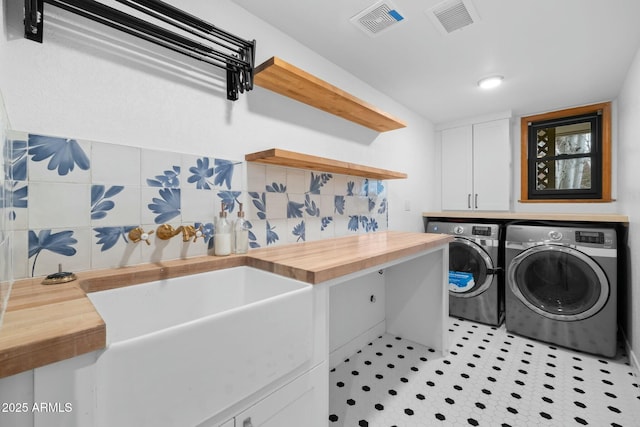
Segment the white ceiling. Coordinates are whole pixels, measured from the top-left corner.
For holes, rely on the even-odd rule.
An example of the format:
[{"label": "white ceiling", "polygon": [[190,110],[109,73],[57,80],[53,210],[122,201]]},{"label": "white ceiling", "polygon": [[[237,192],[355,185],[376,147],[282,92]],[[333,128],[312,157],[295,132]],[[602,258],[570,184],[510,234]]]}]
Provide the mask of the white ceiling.
[{"label": "white ceiling", "polygon": [[[238,4],[397,101],[436,123],[448,122],[469,117],[511,110],[517,116],[616,99],[629,67],[640,45],[640,0],[470,0],[480,18],[478,22],[448,34],[439,31],[425,12],[443,0],[391,0],[391,4],[406,18],[391,29],[373,39],[356,28],[349,19],[378,0],[235,0]],[[493,74],[504,75],[504,84],[493,91],[481,91],[477,86],[478,79]],[[278,56],[278,52],[269,52],[268,56]]]}]

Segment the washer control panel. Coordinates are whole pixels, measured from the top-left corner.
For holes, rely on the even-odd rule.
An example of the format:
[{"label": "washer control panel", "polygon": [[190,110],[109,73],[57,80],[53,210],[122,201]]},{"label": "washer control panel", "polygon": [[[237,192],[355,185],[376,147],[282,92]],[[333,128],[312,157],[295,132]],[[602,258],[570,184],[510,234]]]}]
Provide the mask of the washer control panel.
[{"label": "washer control panel", "polygon": [[493,232],[493,230],[491,226],[484,226],[474,225],[472,228],[472,233],[473,235],[484,236],[491,236]]},{"label": "washer control panel", "polygon": [[605,236],[603,232],[593,231],[580,230],[575,232],[575,242],[579,243],[605,244]]}]

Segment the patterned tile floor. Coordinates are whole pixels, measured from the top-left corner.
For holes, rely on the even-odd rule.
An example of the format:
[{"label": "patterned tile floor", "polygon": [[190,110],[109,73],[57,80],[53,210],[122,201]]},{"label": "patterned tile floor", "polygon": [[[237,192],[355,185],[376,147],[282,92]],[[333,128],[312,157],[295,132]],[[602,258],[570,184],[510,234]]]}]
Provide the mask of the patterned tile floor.
[{"label": "patterned tile floor", "polygon": [[503,327],[497,328],[450,317],[450,353],[445,357],[421,345],[389,335],[384,335],[336,367],[330,374],[330,427],[350,427],[477,426],[524,427],[613,426],[640,427],[640,379],[628,363],[628,357],[621,348],[616,358],[608,359],[561,348],[510,334]]}]

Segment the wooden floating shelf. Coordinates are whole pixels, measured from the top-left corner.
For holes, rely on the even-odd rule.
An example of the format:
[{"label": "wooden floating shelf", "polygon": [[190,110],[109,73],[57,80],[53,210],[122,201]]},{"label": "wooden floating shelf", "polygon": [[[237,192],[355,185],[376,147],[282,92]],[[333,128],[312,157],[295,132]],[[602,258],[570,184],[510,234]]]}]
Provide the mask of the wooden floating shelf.
[{"label": "wooden floating shelf", "polygon": [[273,148],[268,150],[245,155],[245,160],[249,162],[255,162],[290,167],[315,170],[363,177],[367,178],[384,180],[387,179],[404,179],[408,177],[406,173],[397,172],[356,164],[315,156]]},{"label": "wooden floating shelf", "polygon": [[272,57],[254,69],[254,84],[283,95],[377,131],[384,132],[406,127],[406,123],[399,119],[328,83],[276,57]]}]

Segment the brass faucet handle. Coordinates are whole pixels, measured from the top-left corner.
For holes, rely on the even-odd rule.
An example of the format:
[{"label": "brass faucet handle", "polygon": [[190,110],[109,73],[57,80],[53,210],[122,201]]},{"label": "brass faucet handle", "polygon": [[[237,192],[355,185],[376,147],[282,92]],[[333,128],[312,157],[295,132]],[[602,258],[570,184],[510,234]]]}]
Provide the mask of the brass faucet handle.
[{"label": "brass faucet handle", "polygon": [[203,236],[202,228],[203,229],[202,225],[200,225],[198,229],[195,229],[195,227],[191,225],[187,225],[189,226],[183,226],[182,233],[183,231],[183,241],[188,242],[193,236],[193,242],[195,243],[198,238]]},{"label": "brass faucet handle", "polygon": [[150,235],[154,233],[154,231],[152,230],[148,232],[145,232],[142,227],[137,227],[129,231],[128,236],[130,240],[134,243],[139,243],[137,242],[144,241],[147,245],[151,245],[149,239]]},{"label": "brass faucet handle", "polygon": [[203,230],[203,226],[202,224],[197,228],[199,229],[196,229],[193,242],[195,243],[197,239],[204,236]]},{"label": "brass faucet handle", "polygon": [[176,229],[174,229],[171,225],[167,224],[161,224],[156,230],[157,237],[163,240],[167,240],[175,236],[181,232],[183,231],[183,227],[181,226]]}]

